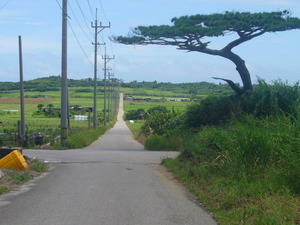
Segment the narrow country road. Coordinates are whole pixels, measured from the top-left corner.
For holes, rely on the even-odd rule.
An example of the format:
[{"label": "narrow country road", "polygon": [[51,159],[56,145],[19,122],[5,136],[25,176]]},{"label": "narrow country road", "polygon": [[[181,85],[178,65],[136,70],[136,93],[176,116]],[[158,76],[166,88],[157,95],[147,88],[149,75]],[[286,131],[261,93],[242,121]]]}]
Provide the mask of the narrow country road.
[{"label": "narrow country road", "polygon": [[177,152],[153,152],[145,151],[141,145],[132,139],[132,135],[122,118],[123,112],[123,102],[121,96],[120,109],[116,125],[104,135],[87,148],[67,151],[41,150],[25,150],[24,155],[48,161],[54,165],[51,172],[23,187],[20,191],[0,196],[0,225],[172,225],[176,224],[183,225],[211,225],[216,224],[209,214],[199,207],[181,185],[176,182],[163,167],[159,165],[161,160],[166,157],[175,157]]}]

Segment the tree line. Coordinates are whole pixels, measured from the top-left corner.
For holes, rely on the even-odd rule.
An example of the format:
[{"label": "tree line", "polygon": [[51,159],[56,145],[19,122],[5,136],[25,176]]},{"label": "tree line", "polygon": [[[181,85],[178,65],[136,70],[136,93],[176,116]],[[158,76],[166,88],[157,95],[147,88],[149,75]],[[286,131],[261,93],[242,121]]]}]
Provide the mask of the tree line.
[{"label": "tree line", "polygon": [[[232,91],[227,84],[218,84],[206,82],[179,83],[164,82],[150,81],[141,81],[141,82],[134,80],[135,81],[125,82],[118,79],[114,79],[114,82],[117,86],[127,88],[153,89],[157,89],[163,91],[174,91],[182,93],[191,94],[224,94],[229,93]],[[25,81],[24,86],[26,91],[36,91],[40,92],[51,91],[59,91],[61,86],[61,76],[49,76],[51,77],[38,78],[33,80]],[[93,87],[94,83],[93,79],[89,78],[84,79],[68,79],[68,87]],[[0,82],[0,91],[19,90],[20,86],[20,82]],[[97,86],[104,86],[104,80],[98,80]]]}]

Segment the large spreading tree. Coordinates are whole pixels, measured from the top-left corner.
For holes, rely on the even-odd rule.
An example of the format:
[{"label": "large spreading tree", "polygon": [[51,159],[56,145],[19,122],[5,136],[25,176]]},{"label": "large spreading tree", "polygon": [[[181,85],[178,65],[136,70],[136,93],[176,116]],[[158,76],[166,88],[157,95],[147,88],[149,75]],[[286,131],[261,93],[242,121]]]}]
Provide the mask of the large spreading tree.
[{"label": "large spreading tree", "polygon": [[[256,37],[260,36],[268,32],[275,32],[291,30],[300,28],[300,19],[295,17],[291,17],[290,12],[286,10],[279,12],[266,12],[260,13],[238,12],[229,12],[206,15],[183,16],[178,18],[173,18],[171,21],[174,25],[147,26],[139,26],[133,29],[130,35],[113,37],[114,41],[125,44],[144,44],[177,46],[181,50],[185,50],[189,52],[199,52],[211,55],[220,56],[230,60],[234,63],[243,83],[242,88],[230,80],[221,78],[215,78],[225,80],[238,94],[242,94],[252,89],[251,77],[244,60],[238,55],[233,52],[233,48]],[[220,49],[213,49],[209,47],[210,41],[203,41],[210,38],[224,36],[229,34],[235,34],[235,39]]]}]

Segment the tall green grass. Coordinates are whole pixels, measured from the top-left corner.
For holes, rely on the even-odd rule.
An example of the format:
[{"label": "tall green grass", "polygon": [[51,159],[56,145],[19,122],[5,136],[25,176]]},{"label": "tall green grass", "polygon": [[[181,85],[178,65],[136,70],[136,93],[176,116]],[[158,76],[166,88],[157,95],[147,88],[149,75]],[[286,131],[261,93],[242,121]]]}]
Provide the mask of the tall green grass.
[{"label": "tall green grass", "polygon": [[87,129],[89,128],[81,129],[83,128],[72,129],[70,132],[66,142],[63,144],[61,144],[60,140],[58,140],[54,143],[50,144],[56,149],[72,149],[81,148],[85,147],[89,145],[93,142],[95,141],[109,129],[113,126],[116,121],[116,120],[110,122],[107,126],[102,126],[102,125],[95,129]]},{"label": "tall green grass", "polygon": [[185,122],[173,131],[167,131],[162,135],[150,135],[145,143],[148,149],[154,149],[169,150],[169,144],[176,140],[181,140],[174,145],[173,150],[177,150],[181,153],[177,159],[168,159],[163,161],[178,177],[183,182],[195,193],[201,202],[214,216],[219,224],[253,224],[257,225],[266,224],[300,224],[299,198],[300,190],[300,131],[299,102],[300,98],[298,84],[291,86],[278,81],[271,85],[260,80],[253,90],[242,96],[231,96],[211,97],[188,107],[186,113],[180,118],[185,118]]},{"label": "tall green grass", "polygon": [[290,117],[281,116],[262,120],[252,117],[248,118],[247,122],[221,127],[205,127],[200,132],[187,134],[181,145],[182,151],[179,157],[175,160],[169,159],[164,162],[189,188],[197,194],[200,200],[208,209],[214,213],[215,217],[220,224],[299,224],[300,220],[299,206],[300,180],[300,125],[296,123],[290,123]]}]

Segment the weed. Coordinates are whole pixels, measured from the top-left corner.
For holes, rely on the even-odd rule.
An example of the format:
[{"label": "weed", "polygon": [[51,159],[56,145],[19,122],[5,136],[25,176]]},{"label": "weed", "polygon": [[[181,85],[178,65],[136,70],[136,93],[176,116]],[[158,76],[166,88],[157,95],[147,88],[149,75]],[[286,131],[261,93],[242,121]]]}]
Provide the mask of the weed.
[{"label": "weed", "polygon": [[34,159],[29,162],[29,167],[30,171],[41,172],[46,172],[48,171],[48,167],[46,163],[43,162],[36,159]]},{"label": "weed", "polygon": [[33,176],[27,171],[24,171],[20,172],[11,172],[7,174],[7,175],[11,178],[18,184],[22,184],[30,180]]},{"label": "weed", "polygon": [[11,190],[7,187],[0,187],[0,195],[3,194],[4,194],[10,191]]}]

